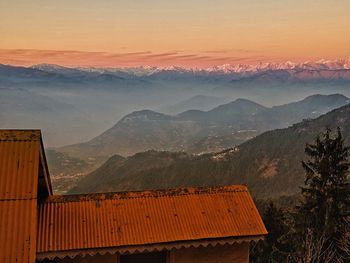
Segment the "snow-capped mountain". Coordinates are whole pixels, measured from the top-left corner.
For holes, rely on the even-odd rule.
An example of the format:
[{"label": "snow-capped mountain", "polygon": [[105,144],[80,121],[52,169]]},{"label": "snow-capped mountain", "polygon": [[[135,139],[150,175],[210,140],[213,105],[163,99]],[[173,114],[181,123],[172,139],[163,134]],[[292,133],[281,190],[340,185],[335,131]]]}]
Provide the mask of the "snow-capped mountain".
[{"label": "snow-capped mountain", "polygon": [[324,60],[324,59],[316,61],[308,61],[300,63],[297,63],[289,61],[281,63],[259,63],[255,65],[243,64],[235,64],[237,65],[226,64],[205,69],[207,71],[212,72],[216,72],[220,71],[224,73],[229,73],[258,72],[270,70],[341,70],[346,69],[346,70],[350,69],[350,58],[346,59],[332,60]]},{"label": "snow-capped mountain", "polygon": [[208,74],[212,73],[223,74],[237,74],[254,73],[275,70],[291,70],[295,71],[302,70],[350,70],[350,58],[345,59],[329,60],[322,59],[317,61],[307,61],[299,63],[289,61],[280,63],[259,63],[254,65],[248,64],[227,64],[219,65],[207,68],[188,68],[177,66],[158,67],[150,66],[128,67],[123,68],[117,67],[100,68],[94,67],[85,67],[69,68],[58,65],[44,64],[33,65],[32,68],[48,72],[56,72],[66,70],[78,70],[88,72],[93,72],[102,74],[107,73],[113,74],[114,73],[121,72],[138,76],[147,76],[162,72],[192,73],[197,74],[203,73]]}]

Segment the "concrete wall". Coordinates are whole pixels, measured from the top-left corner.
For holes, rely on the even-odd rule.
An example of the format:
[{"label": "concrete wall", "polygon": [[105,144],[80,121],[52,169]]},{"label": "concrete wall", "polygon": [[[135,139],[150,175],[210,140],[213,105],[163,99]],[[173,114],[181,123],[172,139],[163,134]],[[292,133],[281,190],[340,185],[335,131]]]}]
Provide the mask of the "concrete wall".
[{"label": "concrete wall", "polygon": [[241,243],[243,244],[228,245],[211,247],[189,248],[185,249],[173,250],[170,253],[170,263],[249,263],[249,243]]}]

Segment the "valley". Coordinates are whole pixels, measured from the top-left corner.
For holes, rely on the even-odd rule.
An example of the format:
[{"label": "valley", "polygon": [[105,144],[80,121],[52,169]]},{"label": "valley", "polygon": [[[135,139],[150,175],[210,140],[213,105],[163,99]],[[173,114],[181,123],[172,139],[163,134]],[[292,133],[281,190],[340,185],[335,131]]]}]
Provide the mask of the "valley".
[{"label": "valley", "polygon": [[[318,120],[320,116],[349,103],[350,65],[348,60],[324,61],[309,63],[272,63],[253,66],[241,65],[215,67],[195,70],[178,67],[98,68],[70,68],[56,65],[42,64],[29,67],[0,65],[0,126],[7,128],[40,128],[43,132],[55,188],[58,193],[74,192],[149,188],[153,184],[157,187],[174,187],[184,185],[213,185],[231,183],[248,183],[259,197],[271,197],[294,194],[300,179],[294,174],[300,172],[294,156],[302,156],[303,143],[310,137],[305,135],[305,141],[283,147],[285,143],[280,137],[282,132],[289,132],[294,127]],[[287,158],[283,156],[297,147],[299,151]],[[99,181],[94,176],[105,174],[109,179]],[[281,186],[276,178],[281,176],[288,184]],[[271,134],[269,147],[261,143]],[[112,168],[115,173],[105,171]],[[130,166],[138,166],[137,171]],[[269,193],[268,187],[275,189]],[[319,131],[326,126],[319,126]],[[88,181],[92,186],[86,187]]]},{"label": "valley", "polygon": [[216,107],[208,111],[189,110],[174,116],[160,113],[149,110],[136,111],[125,116],[115,125],[100,135],[85,143],[62,147],[57,150],[78,158],[107,157],[116,154],[127,156],[140,152],[149,150],[170,151],[182,151],[200,154],[215,151],[220,151],[239,144],[265,131],[275,129],[287,127],[304,119],[314,118],[331,110],[344,105],[350,102],[348,98],[339,94],[331,95],[316,95],[310,96],[300,101],[278,106],[266,107],[252,101],[244,99],[239,99]]},{"label": "valley", "polygon": [[347,105],[312,120],[305,120],[290,127],[266,132],[234,148],[217,153],[211,153],[200,155],[194,155],[178,152],[170,152],[150,151],[139,153],[129,157],[113,156],[98,169],[84,177],[69,193],[136,190],[170,188],[188,186],[207,186],[231,184],[247,184],[256,198],[275,198],[297,194],[305,176],[300,162],[305,158],[304,149],[306,143],[311,141],[322,131],[327,127],[334,129],[339,127],[343,133],[346,144],[350,144],[350,105]]}]

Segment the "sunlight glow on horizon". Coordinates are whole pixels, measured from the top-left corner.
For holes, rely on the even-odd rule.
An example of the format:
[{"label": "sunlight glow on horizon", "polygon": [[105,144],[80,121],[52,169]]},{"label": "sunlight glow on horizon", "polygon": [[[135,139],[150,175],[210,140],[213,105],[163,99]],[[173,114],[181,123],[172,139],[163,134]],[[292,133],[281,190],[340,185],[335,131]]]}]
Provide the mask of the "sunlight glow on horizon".
[{"label": "sunlight glow on horizon", "polygon": [[160,66],[206,67],[225,64],[256,64],[260,62],[274,62],[291,61],[298,62],[310,60],[346,58],[350,57],[350,1],[342,0],[335,1],[323,0],[316,1],[306,0],[253,0],[247,1],[239,0],[233,1],[225,0],[211,1],[207,0],[147,1],[76,0],[46,1],[5,0],[0,3],[1,22],[0,27],[0,63],[26,66],[34,64],[45,63],[73,66],[126,67],[143,65]]},{"label": "sunlight glow on horizon", "polygon": [[[155,54],[151,52],[122,53],[116,54],[104,52],[63,51],[47,50],[22,50],[24,49],[14,50],[0,49],[0,64],[19,66],[30,66],[38,64],[55,64],[68,67],[108,67],[112,68],[123,67],[125,68],[142,66],[159,67],[179,66],[185,68],[196,68],[200,69],[226,65],[255,65],[267,63],[276,63],[291,62],[297,63],[311,61],[316,62],[325,58],[303,59],[293,59],[281,58],[277,59],[252,57],[241,57],[217,56],[217,52],[209,52],[215,54],[214,56],[210,54],[201,55],[195,54],[183,54],[180,52],[172,52]],[[350,59],[350,57],[333,58],[325,59],[328,60]]]}]

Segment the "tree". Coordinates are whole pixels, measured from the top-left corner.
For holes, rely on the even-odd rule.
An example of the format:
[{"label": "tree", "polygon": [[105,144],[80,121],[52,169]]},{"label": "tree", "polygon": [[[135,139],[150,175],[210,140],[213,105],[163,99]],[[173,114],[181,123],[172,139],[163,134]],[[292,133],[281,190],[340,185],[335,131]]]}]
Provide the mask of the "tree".
[{"label": "tree", "polygon": [[[307,247],[319,247],[319,240],[322,240],[322,250],[327,249],[327,253],[320,252],[320,255],[334,256],[333,262],[346,262],[341,260],[345,258],[343,246],[339,240],[347,239],[346,234],[343,230],[346,221],[350,211],[350,190],[347,176],[350,165],[348,159],[350,147],[344,145],[344,141],[339,127],[334,136],[329,128],[323,133],[317,137],[314,144],[307,144],[305,150],[308,160],[301,162],[306,174],[305,186],[301,188],[303,200],[297,208],[297,213],[298,217],[296,226],[300,232],[302,248],[304,255],[308,255]],[[309,245],[311,239],[314,244]],[[324,258],[319,262],[326,262]]]},{"label": "tree", "polygon": [[251,257],[251,262],[257,263],[284,262],[287,255],[286,251],[288,246],[289,246],[288,241],[284,239],[289,230],[289,227],[286,222],[287,222],[285,213],[282,209],[275,206],[273,202],[270,202],[264,212],[262,216],[264,222],[267,229],[268,233],[265,240],[258,243],[256,245],[252,250]]}]

